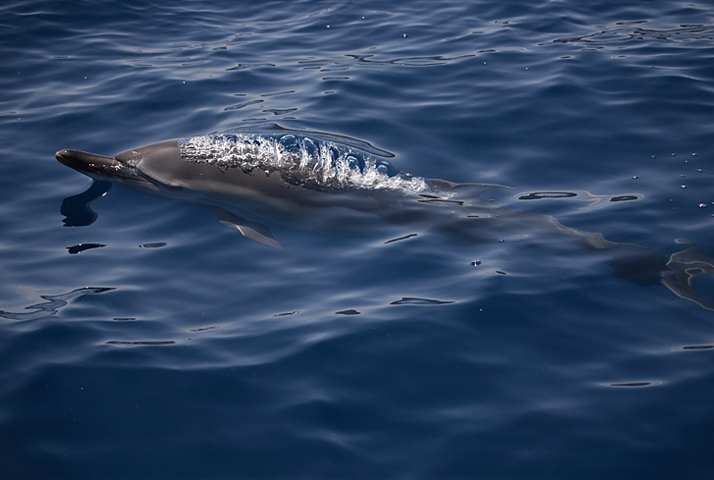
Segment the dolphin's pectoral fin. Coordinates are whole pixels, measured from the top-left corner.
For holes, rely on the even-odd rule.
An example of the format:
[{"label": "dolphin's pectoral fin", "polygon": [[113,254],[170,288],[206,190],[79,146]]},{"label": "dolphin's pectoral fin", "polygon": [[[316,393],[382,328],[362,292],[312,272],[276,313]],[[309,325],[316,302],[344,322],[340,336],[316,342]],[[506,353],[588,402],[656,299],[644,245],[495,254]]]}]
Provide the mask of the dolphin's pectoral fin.
[{"label": "dolphin's pectoral fin", "polygon": [[714,304],[706,300],[694,291],[691,285],[692,279],[700,275],[714,273],[714,257],[709,253],[698,247],[692,247],[683,251],[672,254],[668,263],[666,264],[667,268],[662,274],[661,283],[676,295],[687,300],[689,300],[708,310],[714,310]]},{"label": "dolphin's pectoral fin", "polygon": [[251,226],[243,225],[237,225],[229,222],[221,221],[222,224],[233,227],[238,229],[243,236],[255,241],[281,250],[286,250],[272,235],[267,228],[261,225],[257,224],[260,229],[264,229],[267,233],[267,234],[260,232]]},{"label": "dolphin's pectoral fin", "polygon": [[280,250],[286,250],[273,236],[269,229],[264,225],[254,222],[249,221],[237,215],[222,209],[212,209],[220,223],[229,227],[237,229],[244,237],[265,245],[276,248]]}]

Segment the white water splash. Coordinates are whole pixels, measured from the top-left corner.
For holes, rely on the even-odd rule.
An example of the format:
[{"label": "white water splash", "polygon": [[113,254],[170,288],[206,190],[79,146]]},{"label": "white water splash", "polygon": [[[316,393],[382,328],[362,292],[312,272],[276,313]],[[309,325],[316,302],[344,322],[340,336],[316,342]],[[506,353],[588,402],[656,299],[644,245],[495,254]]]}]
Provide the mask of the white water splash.
[{"label": "white water splash", "polygon": [[418,194],[433,191],[433,187],[424,178],[411,176],[397,171],[393,164],[381,159],[376,159],[357,150],[325,140],[290,133],[278,135],[242,134],[221,134],[184,138],[179,141],[180,155],[188,162],[216,165],[220,169],[238,168],[248,171],[258,168],[269,173],[278,171],[287,182],[309,188],[324,190],[352,189],[401,191],[407,194]]}]

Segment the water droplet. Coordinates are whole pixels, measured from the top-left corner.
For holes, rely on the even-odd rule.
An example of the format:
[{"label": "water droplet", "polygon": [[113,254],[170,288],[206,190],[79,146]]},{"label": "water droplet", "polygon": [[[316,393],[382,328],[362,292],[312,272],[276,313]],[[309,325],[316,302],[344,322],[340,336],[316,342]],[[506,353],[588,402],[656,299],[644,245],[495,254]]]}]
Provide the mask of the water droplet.
[{"label": "water droplet", "polygon": [[683,189],[686,189],[688,187],[685,185],[681,185],[682,190]]},{"label": "water droplet", "polygon": [[505,239],[499,239],[499,243],[505,243]]},{"label": "water droplet", "polygon": [[481,264],[482,263],[481,260],[475,260],[471,262],[471,265],[475,267]]},{"label": "water droplet", "polygon": [[700,206],[698,207],[702,208],[706,208],[706,204],[702,203],[698,205]]},{"label": "water droplet", "polygon": [[633,181],[634,179],[638,179],[639,178],[636,174],[635,176],[632,176]]},{"label": "water droplet", "polygon": [[697,153],[692,153],[691,156],[697,156]]},{"label": "water droplet", "polygon": [[403,34],[403,38],[407,38],[409,36],[407,34]]}]

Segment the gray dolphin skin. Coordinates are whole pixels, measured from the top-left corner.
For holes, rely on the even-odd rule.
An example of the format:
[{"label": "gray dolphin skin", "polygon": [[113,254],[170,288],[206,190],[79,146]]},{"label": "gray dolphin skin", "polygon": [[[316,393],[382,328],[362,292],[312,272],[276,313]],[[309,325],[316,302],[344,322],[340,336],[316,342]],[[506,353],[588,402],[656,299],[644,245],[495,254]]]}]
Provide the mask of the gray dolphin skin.
[{"label": "gray dolphin skin", "polygon": [[[66,149],[56,152],[57,160],[99,182],[119,183],[153,195],[204,208],[213,212],[221,223],[237,230],[245,237],[271,247],[284,249],[264,223],[272,221],[310,222],[319,228],[328,227],[337,218],[349,217],[348,223],[364,228],[380,218],[395,224],[416,224],[463,242],[476,243],[494,241],[493,233],[521,229],[531,234],[570,237],[607,254],[616,276],[643,285],[661,284],[680,297],[696,303],[705,309],[714,310],[714,305],[698,295],[691,286],[691,280],[699,274],[714,273],[713,256],[696,246],[674,254],[669,260],[659,252],[639,245],[607,241],[602,235],[564,226],[551,216],[526,213],[482,198],[481,194],[489,190],[509,188],[499,185],[472,183],[464,184],[412,176],[401,172],[387,159],[388,153],[346,137],[280,129],[263,133],[227,133],[168,140],[128,151],[112,157]],[[640,194],[626,194],[604,199],[586,192],[579,197],[598,205],[641,198]],[[577,193],[542,192],[519,197],[524,200]]]}]

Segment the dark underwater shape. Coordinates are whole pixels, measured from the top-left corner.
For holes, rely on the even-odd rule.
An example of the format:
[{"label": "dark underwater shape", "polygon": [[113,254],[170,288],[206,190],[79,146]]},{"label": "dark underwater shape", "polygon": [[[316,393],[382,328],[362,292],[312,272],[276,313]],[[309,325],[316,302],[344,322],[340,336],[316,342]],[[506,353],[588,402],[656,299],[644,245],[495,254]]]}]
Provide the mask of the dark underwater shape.
[{"label": "dark underwater shape", "polygon": [[87,243],[83,244],[78,244],[70,247],[66,247],[69,254],[78,254],[86,250],[105,247],[107,244],[91,243]]},{"label": "dark underwater shape", "polygon": [[[230,133],[169,140],[135,149],[110,157],[73,150],[59,150],[55,156],[60,162],[100,182],[111,181],[157,196],[213,211],[220,223],[237,230],[248,239],[279,249],[284,249],[261,219],[284,220],[318,231],[341,222],[358,230],[367,228],[378,216],[392,224],[417,226],[459,242],[473,244],[498,241],[500,234],[514,231],[532,236],[571,238],[608,255],[616,276],[643,285],[662,284],[678,296],[696,303],[705,309],[714,310],[714,305],[701,297],[692,289],[691,279],[697,275],[714,272],[713,257],[702,249],[690,249],[672,256],[668,263],[664,255],[643,246],[607,241],[602,235],[564,226],[551,216],[526,213],[480,197],[483,192],[509,187],[475,183],[462,184],[439,179],[426,179],[401,172],[375,147],[346,137],[276,128],[262,133]],[[613,202],[637,200],[641,194],[597,195],[583,192],[528,192],[517,195],[517,199],[569,198],[586,202],[586,209],[604,208]],[[88,198],[102,191],[99,186],[86,192]],[[386,242],[390,243],[411,237],[406,235]],[[366,145],[369,151],[356,147]]]},{"label": "dark underwater shape", "polygon": [[64,226],[71,227],[87,226],[93,224],[99,216],[90,208],[89,204],[95,200],[105,195],[111,188],[111,182],[95,181],[85,192],[65,198],[60,209],[60,213],[66,217],[63,221]]},{"label": "dark underwater shape", "polygon": [[631,382],[615,383],[603,384],[603,386],[607,386],[621,388],[641,388],[653,386],[658,386],[663,383],[660,381],[643,381],[639,382]]},{"label": "dark underwater shape", "polygon": [[402,299],[391,302],[390,305],[438,305],[449,304],[456,303],[453,301],[445,301],[433,299],[420,298],[412,297],[403,297]]},{"label": "dark underwater shape", "polygon": [[139,248],[144,248],[148,249],[155,248],[161,248],[167,245],[167,243],[165,242],[149,242],[151,243],[146,243],[139,245]]}]

